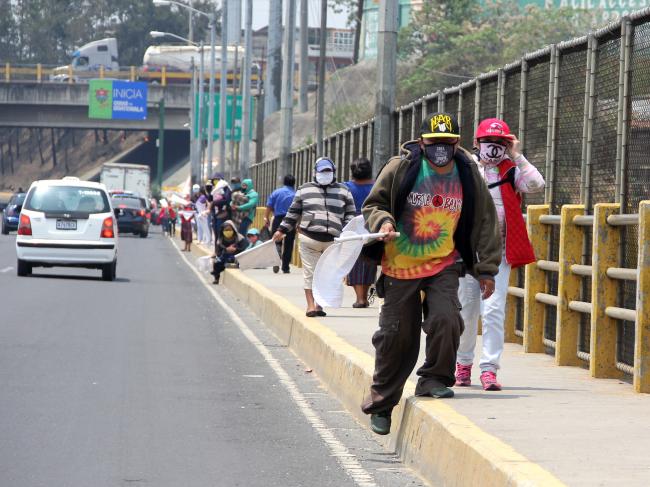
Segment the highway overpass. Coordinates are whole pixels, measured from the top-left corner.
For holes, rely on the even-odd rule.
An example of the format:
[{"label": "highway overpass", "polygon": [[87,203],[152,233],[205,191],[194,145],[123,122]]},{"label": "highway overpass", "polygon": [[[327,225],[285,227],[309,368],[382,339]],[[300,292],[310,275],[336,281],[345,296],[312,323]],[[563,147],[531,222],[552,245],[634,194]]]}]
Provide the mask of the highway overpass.
[{"label": "highway overpass", "polygon": [[158,128],[159,120],[158,104],[163,97],[165,101],[165,130],[189,130],[190,85],[171,85],[165,86],[149,84],[148,91],[148,107],[147,120],[109,120],[88,118],[88,83],[71,84],[65,83],[7,82],[0,84],[0,127],[61,128],[133,130],[152,130]]}]

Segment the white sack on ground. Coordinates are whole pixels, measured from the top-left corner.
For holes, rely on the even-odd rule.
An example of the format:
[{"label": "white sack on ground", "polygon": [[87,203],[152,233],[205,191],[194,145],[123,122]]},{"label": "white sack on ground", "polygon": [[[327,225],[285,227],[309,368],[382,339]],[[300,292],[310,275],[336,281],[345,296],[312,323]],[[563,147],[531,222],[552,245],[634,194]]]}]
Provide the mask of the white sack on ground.
[{"label": "white sack on ground", "polygon": [[214,259],[210,256],[202,256],[196,259],[196,266],[199,271],[207,273],[211,272],[213,268]]},{"label": "white sack on ground", "polygon": [[281,261],[275,244],[276,243],[270,240],[258,246],[236,255],[236,259],[239,264],[239,269],[243,270],[257,268],[266,268],[274,266],[281,266]]},{"label": "white sack on ground", "polygon": [[[327,249],[319,259],[314,272],[313,286],[313,292],[316,302],[322,306],[337,308],[341,307],[343,296],[343,280],[353,267],[360,254],[364,243],[363,239],[353,240],[335,243]],[[363,216],[359,215],[350,221],[342,231],[341,237],[367,235],[369,231],[365,230]]]}]

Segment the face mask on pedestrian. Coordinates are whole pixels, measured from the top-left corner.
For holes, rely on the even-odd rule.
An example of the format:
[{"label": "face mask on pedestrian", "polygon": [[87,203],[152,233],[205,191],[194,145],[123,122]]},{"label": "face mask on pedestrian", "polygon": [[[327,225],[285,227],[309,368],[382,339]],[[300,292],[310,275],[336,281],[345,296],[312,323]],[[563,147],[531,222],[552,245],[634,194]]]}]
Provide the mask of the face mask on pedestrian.
[{"label": "face mask on pedestrian", "polygon": [[223,236],[227,239],[231,239],[234,235],[234,230],[230,229],[224,229],[222,233],[223,233]]},{"label": "face mask on pedestrian", "polygon": [[479,157],[482,162],[492,165],[497,165],[505,159],[506,155],[507,146],[494,142],[479,142]]},{"label": "face mask on pedestrian", "polygon": [[438,167],[443,167],[449,164],[453,158],[455,151],[455,144],[438,143],[434,143],[436,144],[424,145],[424,149],[425,157],[433,164]]},{"label": "face mask on pedestrian", "polygon": [[331,171],[322,171],[316,173],[316,180],[318,184],[322,186],[326,186],[332,183],[334,179],[334,173]]}]

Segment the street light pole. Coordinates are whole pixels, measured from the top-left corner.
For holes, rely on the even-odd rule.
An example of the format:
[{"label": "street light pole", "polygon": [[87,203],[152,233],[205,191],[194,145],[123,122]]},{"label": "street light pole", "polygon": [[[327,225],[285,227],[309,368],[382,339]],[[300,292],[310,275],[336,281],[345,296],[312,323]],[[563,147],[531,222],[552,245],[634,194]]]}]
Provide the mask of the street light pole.
[{"label": "street light pole", "polygon": [[280,170],[278,174],[280,179],[285,175],[291,173],[291,165],[290,156],[292,144],[293,112],[293,94],[294,56],[295,14],[295,0],[287,0],[285,17],[286,21],[283,44],[283,66],[281,106],[281,143],[279,157]]},{"label": "street light pole", "polygon": [[219,126],[219,171],[224,173],[226,153],[226,127],[227,113],[226,109],[227,97],[227,52],[228,38],[227,34],[228,16],[228,0],[222,0],[222,27],[221,32],[222,36],[221,49],[221,67],[220,90],[220,103]]},{"label": "street light pole", "polygon": [[191,58],[191,74],[192,72],[190,95],[190,119],[189,123],[190,135],[190,157],[191,179],[191,186],[199,182],[198,169],[198,160],[195,141],[196,137],[195,133],[196,131],[196,113],[197,109],[196,92],[196,85],[197,77],[196,66],[194,62],[194,57]]},{"label": "street light pole", "polygon": [[207,177],[204,172],[204,147],[203,142],[205,134],[204,124],[205,114],[204,85],[205,72],[204,67],[204,46],[201,40],[200,47],[200,57],[199,80],[199,101],[198,116],[199,134],[197,143],[198,147],[197,149],[199,161],[199,170],[200,178],[203,182]]},{"label": "street light pole", "polygon": [[160,191],[162,194],[162,179],[163,175],[164,155],[164,143],[165,121],[165,102],[163,96],[159,103],[159,131],[158,135],[157,172],[157,183]]},{"label": "street light pole", "polygon": [[213,149],[214,121],[214,88],[215,66],[216,34],[216,19],[214,11],[210,15],[210,36],[211,40],[210,63],[209,99],[208,141],[208,156],[207,167],[208,177],[211,177],[212,173]]},{"label": "street light pole", "polygon": [[320,26],[319,53],[318,76],[317,109],[316,135],[317,149],[317,157],[324,156],[323,149],[324,120],[325,76],[326,51],[327,21],[327,0],[321,0],[321,13]]},{"label": "street light pole", "polygon": [[245,57],[244,68],[243,91],[242,128],[242,134],[240,158],[240,170],[242,179],[248,178],[250,159],[249,146],[250,134],[251,126],[250,122],[251,114],[251,82],[252,50],[252,0],[246,0],[245,13]]}]

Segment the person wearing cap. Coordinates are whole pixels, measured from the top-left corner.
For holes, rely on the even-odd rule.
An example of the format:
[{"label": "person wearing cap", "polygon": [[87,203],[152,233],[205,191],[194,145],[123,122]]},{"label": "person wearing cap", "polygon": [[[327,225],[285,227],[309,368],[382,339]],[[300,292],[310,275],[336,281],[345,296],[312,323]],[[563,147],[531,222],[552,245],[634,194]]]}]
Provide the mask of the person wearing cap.
[{"label": "person wearing cap", "polygon": [[320,305],[315,302],[312,291],[313,274],[318,260],[324,251],[333,244],[334,239],[340,235],[343,228],[356,214],[355,204],[351,193],[345,184],[337,182],[335,177],[336,167],[329,158],[321,157],[314,164],[314,180],[304,184],[298,189],[287,213],[272,238],[276,242],[281,241],[290,232],[297,228],[300,234],[299,249],[303,267],[304,287],[307,304],[306,317],[327,316]]},{"label": "person wearing cap", "polygon": [[511,269],[519,267],[535,261],[535,256],[527,232],[521,209],[521,193],[537,193],[543,190],[545,182],[541,174],[521,153],[521,144],[503,120],[492,118],[481,121],[477,129],[474,144],[477,150],[474,157],[479,172],[487,184],[496,207],[503,250],[503,255],[496,278],[494,295],[481,302],[479,285],[475,278],[469,275],[460,280],[459,295],[465,329],[460,339],[456,369],[456,386],[470,386],[479,315],[482,323],[482,351],[479,366],[481,371],[480,378],[483,389],[487,391],[499,391],[502,387],[497,378],[504,342],[505,307]]},{"label": "person wearing cap", "polygon": [[403,143],[400,157],[394,157],[384,166],[362,208],[368,231],[386,234],[381,241],[365,249],[367,255],[374,253],[381,260],[382,272],[377,282],[377,294],[384,299],[379,320],[379,327],[371,339],[375,348],[375,370],[369,396],[363,401],[362,410],[371,416],[371,429],[378,434],[390,433],[392,410],[400,400],[404,385],[418,359],[421,329],[426,333],[425,362],[418,370],[417,395],[444,399],[454,396],[456,353],[463,326],[458,297],[459,278],[466,272],[477,278],[484,300],[491,295],[501,258],[501,248],[495,207],[488,190],[470,154],[459,147],[460,133],[455,117],[446,113],[436,113],[425,117],[420,130],[420,139]]},{"label": "person wearing cap", "polygon": [[254,248],[260,245],[262,245],[263,242],[259,239],[259,231],[255,228],[249,228],[246,234],[246,237],[248,241],[248,246],[246,250]]},{"label": "person wearing cap", "polygon": [[[267,227],[271,222],[271,234],[275,233],[288,211],[296,193],[295,186],[295,177],[292,175],[285,175],[283,181],[283,186],[274,190],[267,200],[264,221]],[[290,272],[290,263],[292,258],[295,236],[295,229],[286,234],[285,238],[280,242],[276,243],[277,249],[282,261],[281,265],[282,271],[286,274]],[[280,267],[278,266],[273,266],[273,272],[278,274]],[[269,220],[273,214],[273,221]]]}]

